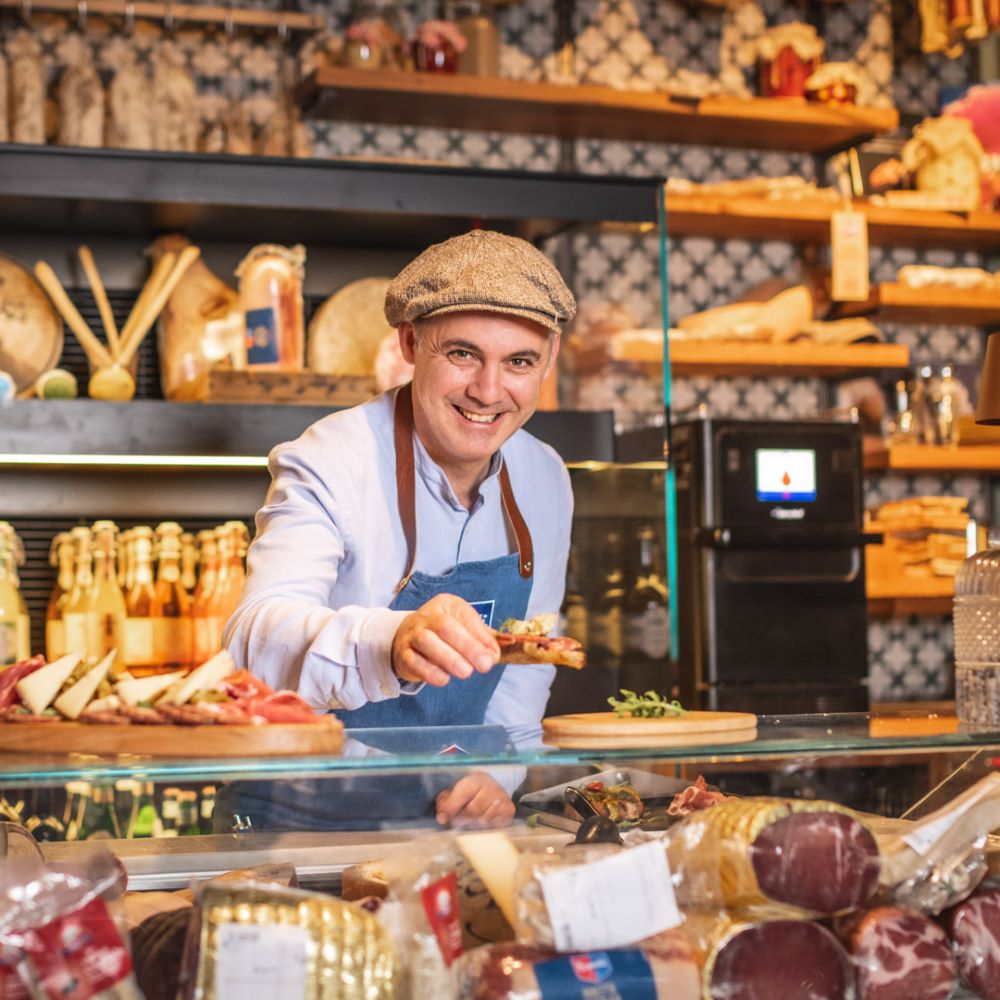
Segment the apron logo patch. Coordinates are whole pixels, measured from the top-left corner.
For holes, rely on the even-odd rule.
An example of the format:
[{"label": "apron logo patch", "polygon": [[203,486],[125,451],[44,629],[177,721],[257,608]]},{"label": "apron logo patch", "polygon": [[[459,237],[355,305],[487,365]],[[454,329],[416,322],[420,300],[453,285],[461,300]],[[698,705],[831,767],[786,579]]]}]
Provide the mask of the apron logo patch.
[{"label": "apron logo patch", "polygon": [[494,599],[489,601],[470,602],[471,606],[481,617],[487,627],[492,627],[492,623],[495,603]]}]

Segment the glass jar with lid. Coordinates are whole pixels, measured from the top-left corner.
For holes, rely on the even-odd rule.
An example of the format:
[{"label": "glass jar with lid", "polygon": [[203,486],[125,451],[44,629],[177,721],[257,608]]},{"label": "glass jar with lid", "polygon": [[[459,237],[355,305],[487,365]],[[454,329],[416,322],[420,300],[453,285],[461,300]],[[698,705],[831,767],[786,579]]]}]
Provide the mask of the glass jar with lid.
[{"label": "glass jar with lid", "polygon": [[346,30],[341,60],[349,68],[369,68],[398,69],[404,67],[404,42],[410,35],[411,27],[409,19],[400,0],[354,0],[351,9],[350,21]]},{"label": "glass jar with lid", "polygon": [[500,40],[494,14],[493,0],[445,0],[443,7],[445,17],[454,22],[466,40],[466,44],[458,59],[458,73],[466,75],[496,77],[500,76]]},{"label": "glass jar with lid", "polygon": [[967,559],[960,567],[955,579],[954,618],[954,648],[956,675],[956,709],[961,722],[979,726],[1000,726],[1000,536],[991,533],[988,547]]}]

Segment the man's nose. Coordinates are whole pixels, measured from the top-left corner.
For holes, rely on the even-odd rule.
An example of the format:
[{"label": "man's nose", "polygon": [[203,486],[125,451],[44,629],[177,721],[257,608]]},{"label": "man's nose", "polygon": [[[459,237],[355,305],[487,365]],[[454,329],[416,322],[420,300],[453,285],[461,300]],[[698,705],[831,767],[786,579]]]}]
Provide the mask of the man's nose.
[{"label": "man's nose", "polygon": [[469,395],[483,405],[494,405],[502,399],[501,371],[499,365],[484,365],[480,369],[468,388]]}]

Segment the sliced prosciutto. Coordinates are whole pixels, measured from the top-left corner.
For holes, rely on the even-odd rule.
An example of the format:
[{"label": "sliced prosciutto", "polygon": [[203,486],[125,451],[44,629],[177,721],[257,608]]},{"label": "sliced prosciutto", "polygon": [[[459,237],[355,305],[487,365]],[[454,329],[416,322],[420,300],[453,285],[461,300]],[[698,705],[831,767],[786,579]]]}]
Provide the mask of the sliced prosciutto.
[{"label": "sliced prosciutto", "polygon": [[319,716],[299,695],[290,691],[282,691],[263,696],[253,698],[237,703],[251,716],[272,723],[309,723],[319,721]]},{"label": "sliced prosciutto", "polygon": [[838,929],[856,966],[859,1000],[946,1000],[958,984],[958,972],[948,937],[939,925],[920,913],[897,906],[879,906],[838,921]]},{"label": "sliced prosciutto", "polygon": [[17,698],[15,686],[19,681],[46,665],[46,658],[39,654],[11,665],[0,673],[0,710],[10,707]]},{"label": "sliced prosciutto", "polygon": [[730,798],[721,792],[708,789],[703,775],[698,775],[695,782],[675,795],[667,810],[668,815],[682,817],[710,807]]}]

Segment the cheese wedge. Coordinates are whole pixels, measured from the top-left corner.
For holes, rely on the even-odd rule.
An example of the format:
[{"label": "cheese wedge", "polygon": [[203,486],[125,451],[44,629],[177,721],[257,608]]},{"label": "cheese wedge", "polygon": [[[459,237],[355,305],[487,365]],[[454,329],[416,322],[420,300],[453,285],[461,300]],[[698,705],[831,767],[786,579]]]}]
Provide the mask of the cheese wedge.
[{"label": "cheese wedge", "polygon": [[115,692],[124,704],[134,706],[143,702],[151,703],[170,686],[178,681],[185,675],[185,671],[175,671],[170,673],[120,681],[115,684]]},{"label": "cheese wedge", "polygon": [[40,715],[54,700],[62,687],[83,659],[84,650],[66,654],[16,683],[15,688],[22,701],[33,715]]},{"label": "cheese wedge", "polygon": [[115,660],[116,651],[112,650],[101,661],[54,701],[54,708],[65,717],[73,720],[77,719],[93,698],[101,682],[106,679]]},{"label": "cheese wedge", "polygon": [[120,698],[115,693],[101,698],[96,699],[90,703],[85,707],[89,710],[100,712],[108,712],[113,711],[120,707],[122,703]]},{"label": "cheese wedge", "polygon": [[456,837],[456,843],[484,884],[510,924],[515,927],[516,913],[514,886],[516,870],[519,862],[519,853],[510,838],[503,832],[482,832],[484,833],[461,834]]},{"label": "cheese wedge", "polygon": [[223,679],[236,671],[236,667],[229,653],[223,649],[189,674],[176,693],[167,693],[161,700],[166,703],[181,705],[186,703],[198,692],[212,689]]}]

